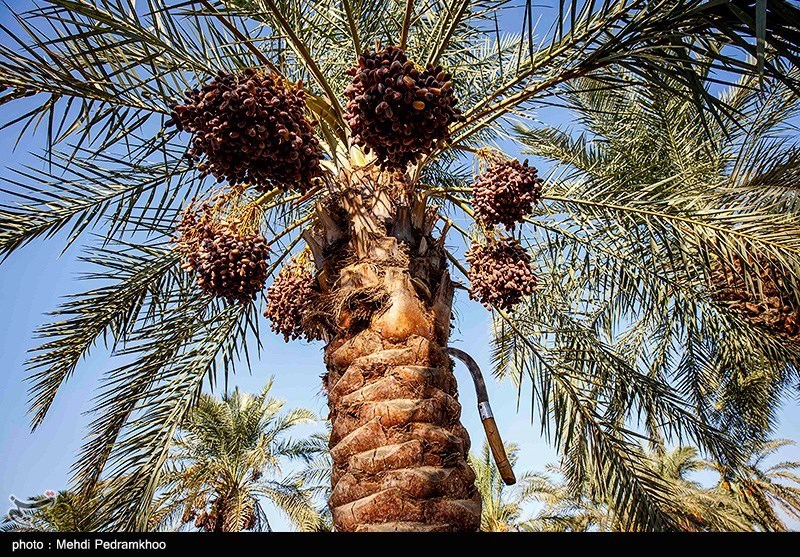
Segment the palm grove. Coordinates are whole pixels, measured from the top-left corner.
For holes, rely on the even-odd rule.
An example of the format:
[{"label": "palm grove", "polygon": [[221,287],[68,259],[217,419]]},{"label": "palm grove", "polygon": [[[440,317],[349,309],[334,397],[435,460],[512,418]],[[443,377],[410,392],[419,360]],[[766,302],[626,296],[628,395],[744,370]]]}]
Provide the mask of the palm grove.
[{"label": "palm grove", "polygon": [[[204,1],[47,0],[2,32],[0,79],[6,133],[44,133],[48,144],[40,167],[14,169],[0,211],[0,253],[7,255],[57,231],[85,244],[99,284],[69,298],[38,332],[43,342],[29,360],[32,424],[41,424],[60,387],[100,338],[108,338],[126,363],[108,371],[99,387],[86,441],[75,464],[72,488],[79,500],[103,502],[93,513],[100,529],[144,530],[151,525],[173,439],[189,417],[202,387],[235,370],[259,341],[262,313],[278,335],[323,341],[331,428],[331,516],[336,530],[476,530],[481,524],[481,498],[466,456],[471,442],[462,424],[448,345],[455,291],[463,286],[493,313],[495,373],[524,385],[541,428],[562,456],[567,487],[576,492],[589,481],[621,530],[683,529],[688,523],[670,509],[678,489],[649,466],[641,439],[654,446],[689,441],[712,459],[732,482],[746,473],[743,446],[765,440],[784,394],[797,387],[800,228],[794,203],[798,153],[776,130],[796,107],[800,12],[788,1],[615,0],[562,3],[548,31],[534,34],[535,5],[462,0],[414,2],[236,0]],[[587,134],[578,138],[550,127],[513,127],[544,105],[569,102]],[[560,161],[542,180],[534,167],[498,148],[518,137],[532,154]],[[521,14],[520,33],[500,33],[506,12]],[[709,84],[735,85],[727,96],[711,94]],[[668,142],[648,148],[664,126]]]}]

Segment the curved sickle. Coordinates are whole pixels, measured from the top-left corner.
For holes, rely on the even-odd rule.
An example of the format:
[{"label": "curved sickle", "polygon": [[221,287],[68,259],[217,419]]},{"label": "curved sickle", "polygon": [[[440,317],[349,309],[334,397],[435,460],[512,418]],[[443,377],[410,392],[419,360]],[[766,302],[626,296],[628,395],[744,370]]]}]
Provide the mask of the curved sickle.
[{"label": "curved sickle", "polygon": [[516,479],[501,438],[489,403],[487,391],[481,370],[473,358],[465,352],[456,348],[446,347],[442,349],[451,356],[461,360],[466,366],[470,372],[474,383],[477,397],[479,414],[484,427],[489,445],[498,469],[504,482],[508,485],[516,484]]}]

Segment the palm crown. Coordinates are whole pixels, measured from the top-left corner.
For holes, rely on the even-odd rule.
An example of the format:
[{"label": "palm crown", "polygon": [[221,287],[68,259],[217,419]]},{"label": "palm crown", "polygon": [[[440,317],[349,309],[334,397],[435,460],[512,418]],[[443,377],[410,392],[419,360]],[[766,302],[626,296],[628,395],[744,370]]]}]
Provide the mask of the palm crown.
[{"label": "palm crown", "polygon": [[[460,0],[426,3],[248,0],[181,2],[150,0],[146,9],[115,0],[50,0],[5,32],[0,52],[0,102],[21,110],[9,120],[27,133],[46,120],[48,147],[43,168],[18,170],[0,213],[0,253],[7,254],[35,239],[67,228],[72,242],[91,228],[102,233],[87,255],[103,285],[70,298],[39,332],[45,341],[30,360],[33,425],[41,424],[58,390],[99,337],[108,337],[129,362],[107,373],[96,401],[96,416],[75,469],[76,487],[87,494],[103,476],[119,477],[108,499],[112,528],[146,528],[150,497],[170,443],[205,380],[230,371],[258,334],[262,301],[230,304],[231,292],[248,292],[291,260],[286,284],[301,276],[315,300],[280,332],[325,339],[332,418],[333,516],[337,528],[417,528],[424,520],[441,529],[475,528],[480,506],[466,462],[467,437],[460,425],[451,373],[437,348],[447,342],[454,287],[447,265],[470,274],[443,243],[449,230],[491,251],[501,233],[484,224],[469,231],[458,223],[476,217],[469,197],[462,196],[471,174],[459,165],[472,153],[485,162],[507,159],[482,147],[507,133],[509,119],[562,93],[606,96],[604,103],[626,102],[607,89],[653,83],[688,102],[696,132],[716,138],[735,125],[731,116],[747,104],[761,102],[752,79],[731,98],[715,98],[704,88],[704,78],[726,81],[726,75],[759,76],[792,104],[799,14],[787,1],[769,1],[769,6],[692,0],[578,2],[565,4],[541,43],[533,36],[534,5],[525,3],[521,34],[501,36],[498,23],[506,3]],[[653,173],[622,181],[587,174],[569,182],[553,178],[544,185],[545,200],[516,234],[533,245],[536,257],[559,255],[539,280],[539,293],[509,313],[531,284],[524,280],[517,295],[482,298],[489,305],[498,304],[498,368],[530,373],[543,424],[569,459],[571,476],[594,475],[628,512],[628,528],[676,527],[663,508],[670,489],[630,453],[630,427],[642,426],[650,436],[687,434],[723,461],[736,461],[734,446],[709,420],[707,387],[731,394],[724,369],[742,369],[748,359],[766,353],[770,362],[791,362],[796,353],[773,337],[728,365],[734,346],[705,347],[704,340],[736,328],[731,344],[756,336],[741,320],[699,305],[688,285],[715,261],[739,268],[749,284],[762,282],[756,266],[740,264],[750,254],[779,261],[790,284],[797,275],[795,219],[775,209],[789,205],[775,167],[744,166],[738,173],[767,177],[738,187],[776,200],[739,206],[740,198],[704,178],[726,164],[714,156],[698,176],[653,179]],[[230,174],[223,143],[241,136],[200,138],[198,121],[181,120],[182,110],[214,78],[270,79],[273,99],[300,92],[316,138],[296,144],[302,128],[253,131],[281,137],[321,164],[289,165],[305,174]],[[408,118],[370,135],[372,97],[347,88],[385,52],[379,45],[399,45],[413,63],[400,65],[397,105],[374,106],[383,124],[405,105]],[[650,370],[619,354],[605,335],[635,311],[639,317],[624,340],[641,353],[646,332],[659,335]],[[699,329],[687,318],[690,339],[674,386],[670,374],[676,320],[662,316],[666,302],[683,316],[706,310]],[[577,322],[557,301],[583,295],[589,283],[605,297],[591,323]],[[190,199],[211,207],[196,214],[207,236],[181,235],[179,250],[170,241]],[[364,469],[357,455],[383,449],[388,467],[412,471],[402,478]],[[570,151],[579,168],[596,156],[552,132],[540,146]],[[438,450],[422,449],[416,464],[439,469],[438,473],[402,466],[405,451],[428,446],[435,436]],[[404,409],[413,431],[369,421]],[[241,258],[263,236],[272,252],[268,263]],[[529,255],[512,250],[498,274],[530,265]],[[770,364],[759,368],[785,384],[795,368]],[[366,378],[357,403],[349,381],[355,372]],[[228,190],[212,186],[207,173],[232,181]],[[392,360],[394,371],[379,379],[376,369]],[[179,269],[187,253],[197,255],[186,264],[200,279]],[[412,476],[428,487],[412,495]],[[399,141],[391,133],[423,135]],[[350,481],[366,473],[375,483]],[[257,165],[255,154],[236,164]],[[296,257],[303,241],[312,253]],[[183,129],[194,134],[191,153]],[[386,446],[365,445],[367,436]]]},{"label": "palm crown", "polygon": [[262,500],[269,501],[284,513],[301,529],[315,529],[318,525],[318,516],[311,503],[310,496],[291,476],[282,474],[283,459],[304,457],[305,442],[289,438],[290,431],[300,424],[313,421],[314,417],[308,410],[300,409],[282,412],[283,402],[270,397],[271,382],[257,395],[242,394],[236,389],[221,401],[204,394],[191,412],[172,445],[150,521],[161,527],[179,526],[194,521],[195,526],[208,531],[270,530],[269,519],[262,505]]}]

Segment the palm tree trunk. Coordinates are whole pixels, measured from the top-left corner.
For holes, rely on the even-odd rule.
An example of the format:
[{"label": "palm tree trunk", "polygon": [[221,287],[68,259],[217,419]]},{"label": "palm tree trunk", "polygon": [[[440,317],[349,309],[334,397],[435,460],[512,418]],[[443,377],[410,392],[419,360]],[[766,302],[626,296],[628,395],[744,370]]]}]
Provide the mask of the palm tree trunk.
[{"label": "palm tree trunk", "polygon": [[481,503],[474,486],[474,474],[466,462],[470,439],[459,420],[461,408],[458,402],[455,380],[448,360],[434,341],[415,333],[404,339],[388,338],[379,327],[370,327],[352,338],[331,345],[327,353],[330,418],[332,422],[331,451],[334,465],[330,503],[336,529],[343,531],[400,530],[409,531],[426,530],[475,531],[480,521]]},{"label": "palm tree trunk", "polygon": [[414,192],[409,193],[402,178],[361,169],[344,175],[347,186],[339,201],[341,211],[326,209],[320,227],[306,237],[318,263],[321,286],[328,291],[327,298],[333,320],[325,355],[328,372],[325,379],[332,426],[330,444],[333,461],[331,507],[336,531],[476,531],[480,525],[481,501],[474,484],[475,475],[467,463],[469,436],[459,420],[461,411],[451,359],[441,350],[449,335],[453,292],[442,244],[430,236],[437,217]]}]

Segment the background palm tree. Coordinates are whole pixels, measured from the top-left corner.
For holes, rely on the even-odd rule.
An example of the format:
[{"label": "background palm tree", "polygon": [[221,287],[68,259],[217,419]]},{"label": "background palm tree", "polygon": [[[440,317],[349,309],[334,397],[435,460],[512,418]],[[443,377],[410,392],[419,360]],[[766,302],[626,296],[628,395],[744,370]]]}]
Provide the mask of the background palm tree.
[{"label": "background palm tree", "polygon": [[[750,531],[751,524],[731,498],[715,489],[708,489],[689,479],[688,474],[709,468],[710,464],[698,458],[698,451],[692,447],[679,447],[669,450],[662,447],[655,451],[645,453],[647,459],[644,464],[658,476],[660,480],[669,484],[674,498],[666,505],[679,529],[685,531]],[[628,531],[625,521],[619,519],[613,497],[603,495],[602,489],[587,483],[581,485],[577,491],[565,481],[555,480],[551,477],[567,476],[563,467],[549,467],[549,474],[538,475],[530,490],[531,498],[544,502],[544,506],[534,518],[524,523],[523,529],[533,531]]]},{"label": "background palm tree", "polygon": [[[516,485],[510,487],[505,484],[496,467],[487,442],[484,442],[479,456],[470,453],[469,463],[476,475],[475,483],[481,495],[483,503],[481,518],[481,531],[504,532],[523,530],[525,522],[523,517],[526,512],[526,505],[536,500],[534,490],[539,478],[535,474],[527,472],[521,473],[517,472],[518,480]],[[517,461],[518,446],[511,444],[506,444],[506,452],[513,467]]]},{"label": "background palm tree", "polygon": [[649,453],[649,466],[660,476],[676,486],[675,492],[679,497],[671,503],[677,520],[684,530],[693,531],[748,531],[752,528],[734,503],[715,490],[705,488],[699,483],[690,479],[691,473],[708,469],[711,465],[700,458],[696,448],[681,446],[670,450],[660,447]]},{"label": "background palm tree", "polygon": [[778,439],[753,443],[750,456],[747,465],[735,471],[716,465],[721,476],[716,488],[719,492],[731,498],[741,513],[745,516],[757,527],[766,531],[787,531],[786,517],[796,520],[800,517],[800,477],[797,472],[800,468],[800,461],[782,461],[766,468],[764,461],[782,448],[796,444],[792,441]]},{"label": "background palm tree", "polygon": [[330,430],[325,433],[317,433],[303,439],[302,442],[301,457],[304,461],[304,465],[293,474],[292,478],[311,494],[319,517],[319,521],[316,528],[319,531],[333,531],[333,520],[328,502],[331,492],[331,478],[332,462],[328,446],[329,442]]},{"label": "background palm tree", "polygon": [[[23,135],[47,121],[46,165],[16,172],[0,212],[0,254],[6,255],[38,238],[66,229],[72,243],[94,228],[102,237],[86,257],[103,285],[72,297],[39,332],[45,341],[31,360],[33,426],[42,422],[58,391],[99,337],[109,337],[124,363],[106,373],[96,401],[96,415],[76,466],[75,489],[88,494],[103,477],[122,477],[105,496],[104,516],[110,529],[145,529],[170,443],[205,381],[232,370],[260,335],[258,317],[265,300],[233,304],[199,292],[170,242],[187,201],[230,202],[237,221],[268,237],[274,258],[259,273],[271,275],[305,243],[313,255],[295,260],[283,283],[300,281],[317,303],[271,314],[300,320],[306,334],[325,340],[331,435],[333,522],[337,530],[418,529],[472,530],[480,525],[480,502],[466,458],[467,443],[449,359],[441,350],[448,340],[455,287],[449,271],[467,274],[460,256],[465,243],[492,244],[494,228],[474,226],[472,199],[462,195],[471,182],[471,155],[508,134],[510,119],[556,100],[574,80],[595,75],[603,88],[654,83],[688,94],[709,126],[730,122],[728,105],[706,92],[701,79],[709,72],[722,81],[732,74],[760,75],[768,85],[794,84],[800,13],[789,1],[615,0],[561,2],[551,27],[540,40],[534,35],[535,5],[524,2],[521,33],[500,35],[499,24],[508,3],[460,0],[390,2],[265,0],[185,1],[49,0],[3,33],[0,43],[0,102]],[[715,380],[697,372],[704,356],[691,346],[674,379],[630,364],[603,334],[637,307],[649,318],[666,305],[642,305],[638,292],[676,269],[662,264],[677,257],[701,268],[707,244],[727,246],[714,254],[733,267],[741,254],[781,256],[791,284],[798,278],[796,218],[763,205],[726,206],[726,218],[686,201],[679,215],[642,207],[634,195],[602,213],[616,218],[597,228],[598,199],[563,200],[558,183],[544,187],[553,194],[515,234],[533,247],[541,272],[538,291],[518,313],[497,307],[499,369],[529,374],[543,429],[567,460],[571,481],[590,481],[610,494],[627,530],[678,528],[669,511],[670,487],[639,461],[637,427],[653,438],[686,436],[720,461],[737,462],[736,445],[701,411]],[[282,83],[302,83],[324,157],[317,186],[297,183],[273,188],[233,188],[224,199],[187,157],[188,136],[167,125],[183,91],[245,68],[258,68]],[[439,122],[428,103],[456,92],[463,115],[450,121],[442,141],[411,152],[414,163],[390,172],[377,170],[378,160],[352,142],[359,115],[345,117],[349,70],[374,42],[401,45],[417,63],[431,65],[431,81],[403,103]],[[616,295],[623,305],[606,304],[591,326],[563,313],[565,299],[578,304],[588,281],[601,301]],[[613,271],[565,277],[543,263],[557,261],[561,272],[599,258]],[[588,222],[601,231],[601,242],[589,244],[580,228]],[[625,83],[601,75],[611,66],[626,69]],[[293,269],[313,264],[313,274],[299,280]],[[746,267],[740,274],[753,283],[761,276]],[[298,303],[298,296],[284,295],[281,303]],[[459,243],[448,250],[447,232]],[[369,468],[379,454],[383,466]],[[665,229],[682,240],[671,243]]]},{"label": "background palm tree", "polygon": [[534,487],[530,497],[542,503],[542,507],[535,516],[521,524],[521,531],[538,532],[572,532],[613,531],[613,517],[602,503],[594,500],[585,489],[574,490],[565,482],[554,478],[562,475],[558,466],[549,465],[545,472],[537,473]]},{"label": "background palm tree", "polygon": [[203,530],[218,531],[270,530],[270,524],[261,502],[267,501],[286,514],[294,525],[301,530],[317,529],[319,522],[318,514],[312,506],[309,492],[294,478],[281,472],[284,460],[305,457],[305,440],[293,440],[287,436],[297,425],[314,421],[314,414],[301,408],[283,413],[284,402],[269,397],[271,381],[259,395],[242,394],[237,389],[220,400],[206,394],[202,395],[176,436],[162,476],[162,484],[151,515],[152,527],[164,528],[176,524],[184,527],[193,525]]},{"label": "background palm tree", "polygon": [[33,509],[22,509],[21,514],[22,521],[6,515],[0,525],[0,532],[80,532],[91,531],[96,525],[94,513],[99,503],[95,500],[87,504],[86,500],[75,493],[67,491],[60,491],[51,498],[45,495],[34,497],[27,503],[42,504]]}]

